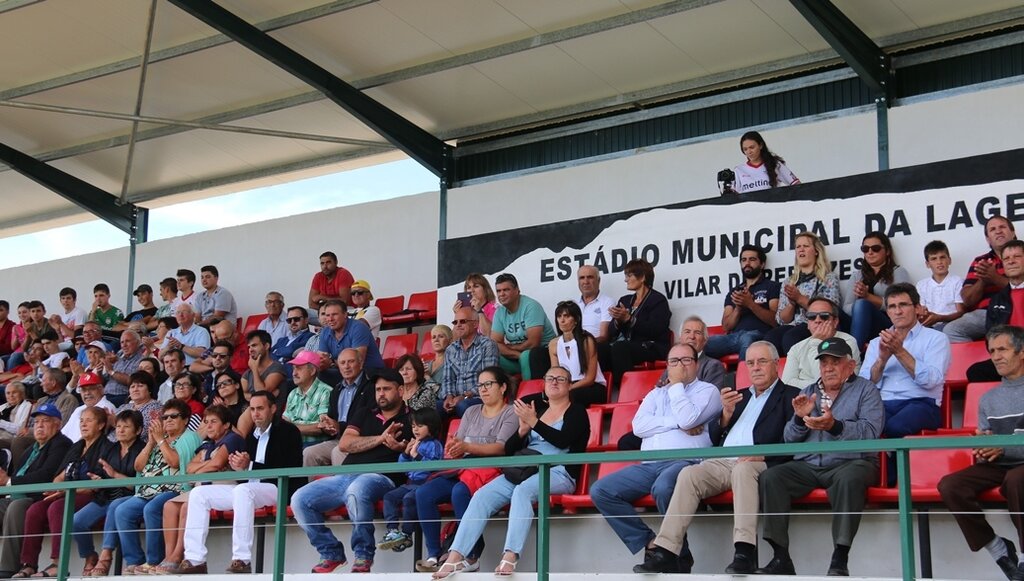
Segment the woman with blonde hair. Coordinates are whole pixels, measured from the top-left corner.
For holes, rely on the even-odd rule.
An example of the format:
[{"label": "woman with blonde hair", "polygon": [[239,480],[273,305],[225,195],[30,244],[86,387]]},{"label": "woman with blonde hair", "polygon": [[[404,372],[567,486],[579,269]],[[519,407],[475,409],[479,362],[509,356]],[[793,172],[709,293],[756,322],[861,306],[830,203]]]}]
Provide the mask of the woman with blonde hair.
[{"label": "woman with blonde hair", "polygon": [[431,381],[440,384],[442,381],[444,373],[445,351],[453,340],[453,331],[449,326],[442,324],[438,324],[431,329],[429,341],[433,352],[433,358],[424,362],[425,372]]},{"label": "woman with blonde hair", "polygon": [[[810,336],[807,326],[808,314],[806,309],[814,297],[824,297],[838,304],[842,304],[838,278],[832,271],[832,267],[823,244],[817,235],[805,231],[795,237],[794,251],[795,257],[793,273],[783,283],[776,315],[778,326],[767,334],[766,339],[774,344],[783,357],[792,346]],[[831,314],[811,313],[811,316],[831,316]]]}]

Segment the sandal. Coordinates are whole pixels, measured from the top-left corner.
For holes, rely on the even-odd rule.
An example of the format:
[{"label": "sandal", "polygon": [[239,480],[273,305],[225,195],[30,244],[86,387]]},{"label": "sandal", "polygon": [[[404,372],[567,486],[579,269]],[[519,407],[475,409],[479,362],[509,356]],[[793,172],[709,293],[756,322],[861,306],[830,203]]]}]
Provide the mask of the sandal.
[{"label": "sandal", "polygon": [[92,572],[98,563],[99,556],[95,552],[85,557],[84,562],[82,573],[82,577],[86,577],[91,576]]},{"label": "sandal", "polygon": [[32,566],[24,566],[23,568],[13,575],[11,578],[28,578],[36,574],[37,572],[36,568]]},{"label": "sandal", "polygon": [[36,578],[52,578],[57,576],[59,569],[58,563],[52,563],[44,569],[30,576]]},{"label": "sandal", "polygon": [[103,577],[109,574],[112,564],[112,558],[108,558],[104,559],[98,559],[96,563],[91,570],[90,576],[95,577]]},{"label": "sandal", "polygon": [[[495,575],[501,577],[510,576],[514,574],[515,572],[518,560],[514,561],[510,561],[502,558],[498,566],[495,570]],[[505,567],[510,566],[510,569],[506,570]]]},{"label": "sandal", "polygon": [[456,562],[449,561],[445,561],[431,577],[436,580],[450,578],[465,569],[466,564],[466,560],[454,561]]}]

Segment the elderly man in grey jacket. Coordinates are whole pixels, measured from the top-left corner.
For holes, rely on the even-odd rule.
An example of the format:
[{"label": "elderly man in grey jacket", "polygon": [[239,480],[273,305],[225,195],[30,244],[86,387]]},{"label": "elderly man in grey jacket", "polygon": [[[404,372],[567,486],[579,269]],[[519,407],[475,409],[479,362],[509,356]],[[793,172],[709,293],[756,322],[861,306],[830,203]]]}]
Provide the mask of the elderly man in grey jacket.
[{"label": "elderly man in grey jacket", "polygon": [[[834,550],[828,572],[829,576],[848,576],[848,554],[859,525],[868,487],[879,482],[879,465],[877,453],[812,453],[795,455],[794,460],[770,468],[761,475],[759,484],[765,512],[763,536],[774,550],[774,557],[767,566],[756,571],[762,574],[796,574],[789,552],[788,524],[792,501],[807,494],[816,488],[825,488],[834,514],[832,527]],[[856,363],[849,345],[843,340],[824,340],[818,347],[818,358],[821,374],[820,380],[808,386],[793,400],[794,416],[784,429],[784,442],[822,442],[875,439],[880,438],[884,425],[884,408],[877,386],[855,374]]]}]

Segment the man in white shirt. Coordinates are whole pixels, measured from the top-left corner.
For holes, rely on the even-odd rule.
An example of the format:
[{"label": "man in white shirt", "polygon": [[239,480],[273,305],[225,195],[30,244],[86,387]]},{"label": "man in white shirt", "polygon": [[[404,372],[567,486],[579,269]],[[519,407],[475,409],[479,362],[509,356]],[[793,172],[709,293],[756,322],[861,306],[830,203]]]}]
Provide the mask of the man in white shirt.
[{"label": "man in white shirt", "polygon": [[361,321],[369,327],[372,335],[375,339],[379,337],[379,333],[382,322],[382,315],[378,307],[370,305],[373,298],[369,282],[363,280],[356,280],[350,287],[351,295],[351,301],[354,307],[349,310],[349,316],[357,321]]},{"label": "man in white shirt", "polygon": [[78,378],[78,391],[84,404],[74,409],[65,425],[61,428],[61,432],[73,442],[77,442],[81,438],[80,423],[80,417],[85,408],[97,406],[105,409],[111,414],[116,410],[115,406],[108,401],[104,395],[104,383],[101,377],[95,373],[85,372]]},{"label": "man in white shirt", "polygon": [[266,294],[265,306],[268,316],[259,323],[257,330],[262,330],[267,332],[271,337],[271,345],[275,344],[279,339],[288,335],[289,327],[285,319],[282,315],[284,310],[284,296],[279,292],[273,291]]},{"label": "man in white shirt", "polygon": [[[633,431],[642,441],[641,450],[709,448],[712,443],[705,425],[722,412],[722,402],[716,386],[697,379],[698,353],[692,345],[678,344],[671,348],[667,359],[669,384],[653,389],[644,399],[633,420]],[[638,516],[631,503],[648,494],[654,495],[659,512],[666,513],[679,472],[686,466],[699,462],[699,458],[645,462],[627,467],[597,481],[591,488],[591,498],[610,526],[632,553],[653,549],[656,535]]]},{"label": "man in white shirt", "polygon": [[609,309],[615,305],[614,299],[600,292],[600,273],[596,267],[589,265],[583,265],[578,270],[578,285],[581,295],[576,301],[583,314],[582,327],[593,335],[599,344],[607,342],[609,334],[609,326],[612,319]]}]

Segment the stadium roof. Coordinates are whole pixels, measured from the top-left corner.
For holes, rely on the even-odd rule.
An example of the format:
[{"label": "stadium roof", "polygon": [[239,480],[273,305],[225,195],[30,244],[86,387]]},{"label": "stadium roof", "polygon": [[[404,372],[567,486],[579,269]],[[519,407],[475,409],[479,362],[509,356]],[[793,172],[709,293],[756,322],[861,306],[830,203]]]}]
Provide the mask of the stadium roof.
[{"label": "stadium roof", "polygon": [[[546,127],[614,110],[643,108],[661,102],[845,63],[870,83],[874,74],[857,69],[881,53],[940,43],[1022,25],[1024,7],[1016,0],[792,0],[221,0],[226,16],[202,12],[217,6],[204,0],[0,0],[0,45],[8,56],[0,64],[0,158],[23,170],[49,172],[38,160],[73,178],[56,185],[118,213],[122,207],[154,207],[398,159],[417,149],[416,140],[446,147]],[[8,166],[0,165],[0,190],[5,193],[0,238],[90,219],[88,211]],[[309,79],[337,77],[358,91],[340,90],[329,98]],[[274,55],[274,39],[305,66],[296,77],[295,60]],[[369,112],[360,96],[367,96],[391,111]],[[233,21],[254,26],[248,34]]]}]

